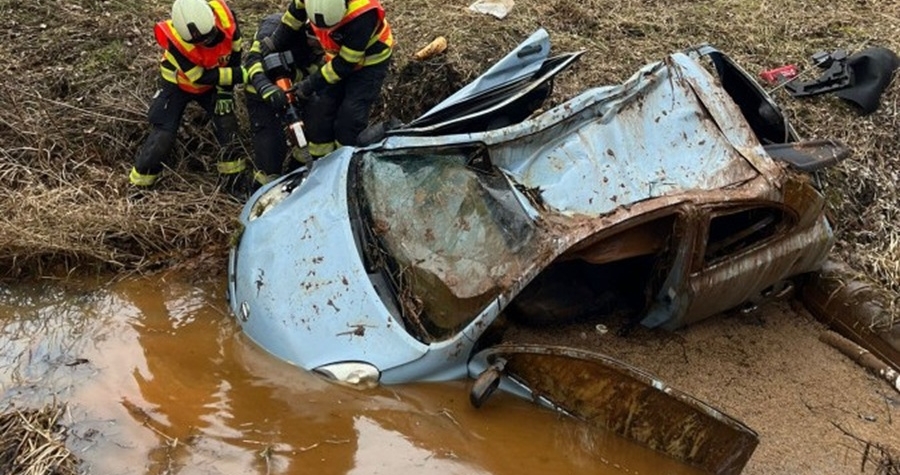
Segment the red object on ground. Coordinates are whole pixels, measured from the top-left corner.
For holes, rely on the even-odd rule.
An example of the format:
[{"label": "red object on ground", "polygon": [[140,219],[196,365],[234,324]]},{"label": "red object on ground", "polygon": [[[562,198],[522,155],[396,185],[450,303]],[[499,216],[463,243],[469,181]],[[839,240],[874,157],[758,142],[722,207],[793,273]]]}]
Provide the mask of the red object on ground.
[{"label": "red object on ground", "polygon": [[792,64],[789,64],[776,68],[760,72],[760,77],[766,82],[773,85],[792,79],[798,75],[798,70],[796,66]]}]

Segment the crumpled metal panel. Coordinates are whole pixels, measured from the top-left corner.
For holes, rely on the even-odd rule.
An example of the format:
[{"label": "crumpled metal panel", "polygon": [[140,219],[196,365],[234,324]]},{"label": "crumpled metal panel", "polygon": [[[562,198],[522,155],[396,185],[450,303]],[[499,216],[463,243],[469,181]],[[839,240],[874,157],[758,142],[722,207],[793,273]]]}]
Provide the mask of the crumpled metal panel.
[{"label": "crumpled metal panel", "polygon": [[550,50],[550,41],[548,32],[542,28],[538,28],[531,36],[521,43],[512,51],[471,82],[451,95],[410,123],[405,128],[413,128],[422,123],[428,122],[432,117],[447,109],[464,102],[472,97],[533,75],[538,72],[544,60],[548,57]]},{"label": "crumpled metal panel", "polygon": [[[538,189],[544,204],[563,214],[602,215],[643,200],[679,193],[716,190],[757,177],[757,167],[753,162],[763,151],[736,106],[721,88],[713,86],[714,80],[700,65],[686,58],[673,57],[667,62],[655,63],[644,68],[621,86],[594,90],[582,96],[582,103],[573,103],[571,107],[587,106],[591,113],[579,115],[544,132],[537,138],[527,137],[492,151],[492,161],[510,174],[513,180],[528,188]],[[513,133],[518,132],[513,128],[503,130]]]},{"label": "crumpled metal panel", "polygon": [[654,376],[606,355],[579,349],[549,346],[504,344],[489,348],[478,354],[470,364],[470,376],[476,376],[488,366],[501,364],[505,378],[501,384],[514,393],[533,398],[544,405],[557,409],[594,427],[611,432],[711,474],[725,475],[740,474],[758,444],[758,435],[743,423],[668,385]]}]

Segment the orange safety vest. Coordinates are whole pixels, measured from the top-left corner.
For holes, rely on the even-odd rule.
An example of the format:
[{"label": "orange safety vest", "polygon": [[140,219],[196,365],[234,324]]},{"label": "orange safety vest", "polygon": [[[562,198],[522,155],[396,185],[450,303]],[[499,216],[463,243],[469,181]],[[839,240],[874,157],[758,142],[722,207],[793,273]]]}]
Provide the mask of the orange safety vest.
[{"label": "orange safety vest", "polygon": [[[210,0],[209,4],[215,15],[216,27],[224,33],[225,39],[213,47],[191,44],[180,37],[171,20],[162,21],[156,24],[154,31],[157,43],[166,51],[172,45],[192,63],[205,69],[227,66],[233,47],[233,39],[237,26],[232,13],[223,0]],[[182,90],[192,93],[202,93],[214,88],[210,85],[199,85],[190,80],[177,64],[169,60],[176,68],[176,83]],[[164,52],[162,62],[169,61]]]},{"label": "orange safety vest", "polygon": [[[383,43],[390,49],[393,45],[393,38],[392,31],[388,23],[385,19],[385,11],[378,0],[353,0],[349,2],[348,9],[343,18],[336,24],[328,28],[319,28],[312,21],[310,24],[313,32],[317,38],[325,52],[325,58],[328,62],[337,55],[341,46],[331,36],[335,31],[360,15],[373,9],[377,9],[379,20],[379,25],[370,39]],[[375,43],[370,40],[369,48]],[[365,61],[359,67],[366,64]]]}]

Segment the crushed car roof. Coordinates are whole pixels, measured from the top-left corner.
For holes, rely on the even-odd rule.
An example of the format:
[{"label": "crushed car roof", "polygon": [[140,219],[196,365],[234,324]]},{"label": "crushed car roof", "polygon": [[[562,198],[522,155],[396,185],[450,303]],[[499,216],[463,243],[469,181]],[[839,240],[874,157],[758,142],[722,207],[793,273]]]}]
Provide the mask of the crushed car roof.
[{"label": "crushed car roof", "polygon": [[480,142],[488,146],[502,143],[502,148],[491,149],[491,162],[507,172],[514,181],[527,188],[539,189],[543,203],[564,214],[604,215],[620,207],[652,198],[692,191],[715,190],[751,180],[762,172],[774,173],[777,168],[744,119],[740,110],[702,66],[685,53],[675,53],[663,61],[647,65],[621,85],[593,89],[531,120],[500,129],[477,133],[435,137],[390,137],[379,147],[386,150]]}]

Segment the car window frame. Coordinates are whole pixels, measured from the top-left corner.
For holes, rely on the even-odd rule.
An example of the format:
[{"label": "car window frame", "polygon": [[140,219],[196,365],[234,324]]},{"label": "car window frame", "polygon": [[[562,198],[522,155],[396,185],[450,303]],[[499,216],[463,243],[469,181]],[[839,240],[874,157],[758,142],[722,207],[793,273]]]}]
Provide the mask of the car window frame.
[{"label": "car window frame", "polygon": [[[697,235],[692,270],[692,275],[717,266],[725,262],[738,259],[776,240],[781,239],[790,234],[792,230],[796,229],[799,219],[796,212],[784,203],[764,200],[759,202],[755,200],[736,203],[717,204],[705,207],[704,217],[700,231]],[[737,250],[709,260],[706,255],[709,244],[710,232],[713,220],[717,218],[764,207],[777,209],[781,214],[781,218],[776,225],[777,229],[771,234]]]},{"label": "car window frame", "polygon": [[[357,242],[358,249],[364,246],[366,250],[360,250],[364,262],[371,279],[374,274],[380,275],[389,285],[389,291],[378,293],[397,321],[401,322],[406,333],[422,343],[429,344],[453,338],[487,309],[491,304],[486,304],[463,324],[453,329],[440,329],[431,322],[432,318],[425,307],[416,311],[414,315],[409,315],[410,309],[404,305],[404,298],[410,290],[403,281],[403,273],[398,266],[398,259],[390,250],[383,237],[363,231],[359,233],[354,229],[354,235],[363,238]],[[471,142],[445,146],[415,147],[408,150],[402,149],[382,149],[378,148],[354,152],[351,166],[354,175],[348,182],[348,191],[358,194],[352,201],[359,212],[359,219],[352,225],[364,227],[373,223],[373,213],[370,202],[364,195],[361,173],[365,156],[370,153],[376,156],[394,156],[414,151],[419,154],[452,155],[456,152],[465,159],[463,165],[467,169],[480,181],[487,178],[502,181],[515,198],[514,203],[521,213],[522,220],[534,228],[536,220],[529,214],[520,191],[507,179],[499,168],[493,165],[490,154],[490,149],[480,142]],[[380,258],[373,259],[372,250],[381,254]],[[363,245],[373,245],[373,249]],[[537,238],[533,235],[529,240]],[[495,300],[499,295],[490,300]]]}]

